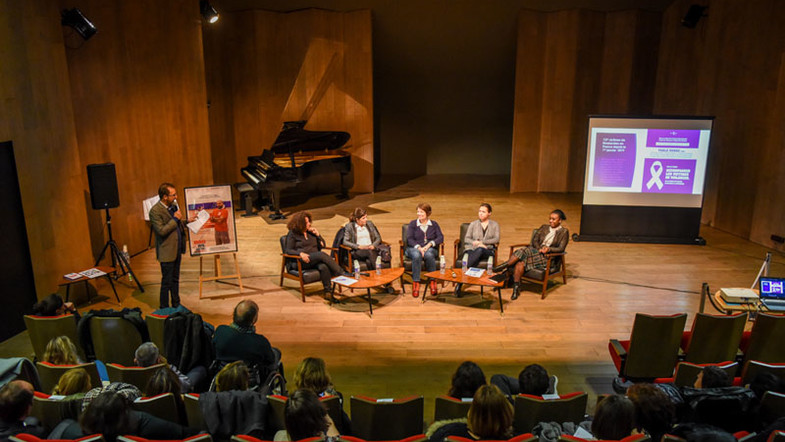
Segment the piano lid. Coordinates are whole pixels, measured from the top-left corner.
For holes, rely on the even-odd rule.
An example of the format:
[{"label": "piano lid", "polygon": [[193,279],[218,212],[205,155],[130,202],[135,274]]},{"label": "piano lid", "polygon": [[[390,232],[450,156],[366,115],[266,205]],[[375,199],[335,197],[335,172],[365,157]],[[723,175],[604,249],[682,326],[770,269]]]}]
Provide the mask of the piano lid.
[{"label": "piano lid", "polygon": [[338,149],[345,145],[350,138],[350,134],[346,132],[336,131],[309,131],[304,129],[307,120],[295,121],[284,122],[282,130],[270,149],[275,153],[279,154],[290,153],[300,151],[313,151]]}]

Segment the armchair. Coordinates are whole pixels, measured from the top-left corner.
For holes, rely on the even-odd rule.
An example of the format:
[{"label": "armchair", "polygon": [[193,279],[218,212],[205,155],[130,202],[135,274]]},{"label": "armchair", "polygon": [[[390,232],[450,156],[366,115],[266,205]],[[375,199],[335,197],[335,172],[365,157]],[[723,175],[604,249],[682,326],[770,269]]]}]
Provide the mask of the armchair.
[{"label": "armchair", "polygon": [[635,317],[630,339],[621,341],[614,339],[610,340],[608,348],[614,364],[618,371],[620,378],[631,380],[652,380],[656,378],[672,377],[680,351],[679,347],[687,316],[686,313],[667,316],[656,316],[638,313]]},{"label": "armchair", "polygon": [[[541,299],[545,298],[548,285],[548,281],[552,278],[561,276],[564,284],[566,284],[566,252],[560,252],[558,253],[548,253],[545,255],[547,259],[546,265],[544,269],[532,269],[526,272],[522,275],[522,279],[526,281],[542,285]],[[538,229],[533,229],[532,238],[529,243],[515,244],[511,245],[509,255],[511,257],[514,251],[519,248],[529,246],[533,241],[538,232]]]},{"label": "armchair", "polygon": [[[316,282],[321,282],[319,269],[302,269],[302,258],[298,255],[292,255],[286,254],[286,234],[280,237],[281,254],[282,258],[281,265],[281,272],[279,286],[283,287],[283,282],[284,278],[294,280],[299,282],[302,302],[305,302],[305,292],[304,285]],[[321,250],[329,251],[335,259],[334,248],[326,247]]]}]

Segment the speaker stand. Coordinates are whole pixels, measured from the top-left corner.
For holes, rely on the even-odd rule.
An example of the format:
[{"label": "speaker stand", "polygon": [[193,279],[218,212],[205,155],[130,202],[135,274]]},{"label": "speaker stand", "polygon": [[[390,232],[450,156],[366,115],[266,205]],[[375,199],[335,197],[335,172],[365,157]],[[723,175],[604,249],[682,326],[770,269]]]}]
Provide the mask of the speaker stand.
[{"label": "speaker stand", "polygon": [[104,208],[109,239],[104,246],[96,261],[95,265],[98,266],[108,250],[111,258],[112,267],[116,269],[119,264],[122,273],[118,275],[117,271],[115,271],[115,281],[127,274],[130,274],[140,291],[144,293],[144,289],[132,269],[129,262],[124,257],[113,238],[111,224],[111,218],[108,208]]}]

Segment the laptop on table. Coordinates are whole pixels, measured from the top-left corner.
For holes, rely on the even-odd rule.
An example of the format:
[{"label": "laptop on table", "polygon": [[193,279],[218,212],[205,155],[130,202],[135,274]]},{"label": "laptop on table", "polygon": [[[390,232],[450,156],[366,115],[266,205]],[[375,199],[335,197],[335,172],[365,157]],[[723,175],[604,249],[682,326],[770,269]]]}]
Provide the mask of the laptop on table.
[{"label": "laptop on table", "polygon": [[759,293],[761,302],[769,311],[785,312],[785,278],[781,278],[761,277],[759,283]]}]

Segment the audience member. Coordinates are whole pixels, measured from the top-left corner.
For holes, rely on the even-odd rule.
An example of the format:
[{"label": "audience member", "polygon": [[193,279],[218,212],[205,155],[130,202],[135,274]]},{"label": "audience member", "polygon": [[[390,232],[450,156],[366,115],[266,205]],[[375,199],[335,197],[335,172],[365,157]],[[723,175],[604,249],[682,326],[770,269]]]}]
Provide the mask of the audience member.
[{"label": "audience member", "polygon": [[512,436],[513,407],[497,386],[493,385],[483,385],[476,391],[466,419],[438,421],[431,425],[426,434],[431,442],[442,442],[449,436],[457,436],[477,440],[505,440]]},{"label": "audience member", "polygon": [[75,439],[92,434],[101,433],[106,441],[111,442],[121,435],[129,435],[158,440],[180,440],[195,435],[198,431],[151,415],[147,413],[133,410],[127,397],[117,392],[107,391],[101,393],[90,402],[80,418],[80,422],[71,422],[63,431],[60,437],[64,439]]},{"label": "audience member", "polygon": [[338,440],[339,433],[328,413],[326,407],[320,401],[316,394],[311,389],[299,389],[290,395],[286,403],[284,414],[285,427],[290,440],[295,441],[312,437],[320,437],[329,442]]},{"label": "audience member", "polygon": [[187,393],[199,391],[199,386],[202,386],[207,378],[207,368],[203,366],[196,366],[186,374],[182,374],[175,365],[171,364],[161,355],[157,346],[151,342],[147,342],[140,345],[135,352],[134,362],[138,366],[143,367],[147,367],[158,364],[167,364],[171,370],[179,379],[183,393]]},{"label": "audience member", "polygon": [[185,410],[185,405],[182,397],[181,380],[177,374],[170,367],[162,366],[154,372],[148,381],[145,387],[144,392],[147,397],[151,397],[163,394],[172,393],[177,407],[181,422],[187,422],[187,416]]},{"label": "audience member", "polygon": [[241,361],[237,361],[227,365],[219,371],[215,378],[215,390],[218,392],[234,390],[249,390],[249,370],[245,363]]},{"label": "audience member", "polygon": [[557,376],[549,376],[545,368],[538,364],[530,364],[523,369],[519,374],[517,379],[512,377],[500,374],[496,374],[492,376],[490,382],[498,387],[505,395],[512,396],[523,394],[538,396],[545,394],[558,394],[557,390],[558,380]]},{"label": "audience member", "polygon": [[342,414],[340,422],[335,422],[335,424],[341,434],[351,434],[351,421],[348,415],[343,410],[343,395],[335,389],[330,375],[326,368],[326,364],[322,358],[308,357],[302,360],[295,370],[292,384],[293,390],[308,389],[315,392],[319,398],[330,395],[337,396],[341,405]]},{"label": "audience member", "polygon": [[52,391],[52,395],[73,396],[81,394],[82,396],[92,388],[92,380],[88,372],[82,368],[75,368],[67,371],[61,376],[57,384]]},{"label": "audience member", "polygon": [[448,395],[455,398],[472,398],[476,392],[478,388],[487,383],[485,376],[482,370],[476,363],[469,361],[465,361],[458,367],[453,376],[450,389]]},{"label": "audience member", "polygon": [[74,314],[77,320],[79,319],[79,314],[72,302],[64,302],[63,300],[58,294],[54,293],[34,304],[32,309],[34,315],[48,317],[58,316],[68,314]]},{"label": "audience member", "polygon": [[57,365],[73,365],[81,363],[77,350],[73,342],[66,336],[60,336],[51,339],[47,344],[42,361]]},{"label": "audience member", "polygon": [[8,440],[9,437],[20,433],[27,433],[43,439],[46,435],[46,431],[38,422],[35,418],[29,416],[33,403],[34,389],[32,385],[25,381],[15,380],[0,388],[0,440]]},{"label": "audience member", "polygon": [[653,441],[659,441],[672,427],[675,421],[675,409],[674,405],[666,394],[660,389],[649,383],[637,383],[629,387],[627,391],[627,397],[632,401],[635,408],[635,420],[637,429],[649,435]]},{"label": "audience member", "polygon": [[702,371],[698,373],[694,386],[696,389],[707,388],[723,388],[732,386],[732,380],[728,374],[724,370],[717,366],[705,366]]},{"label": "audience member", "polygon": [[591,430],[594,437],[598,439],[619,440],[631,435],[635,430],[636,426],[635,417],[635,408],[632,401],[625,396],[617,395],[610,395],[598,403],[591,426]]},{"label": "audience member", "polygon": [[270,343],[266,337],[256,333],[255,323],[257,322],[259,309],[257,304],[250,300],[244,300],[237,304],[233,313],[233,321],[231,325],[222,325],[217,328],[213,338],[216,354],[216,359],[223,362],[232,362],[241,360],[250,364],[270,368],[276,363],[276,357]]},{"label": "audience member", "polygon": [[737,440],[732,434],[714,426],[705,424],[691,423],[683,423],[670,430],[668,434],[681,438],[689,442],[736,442]]}]

